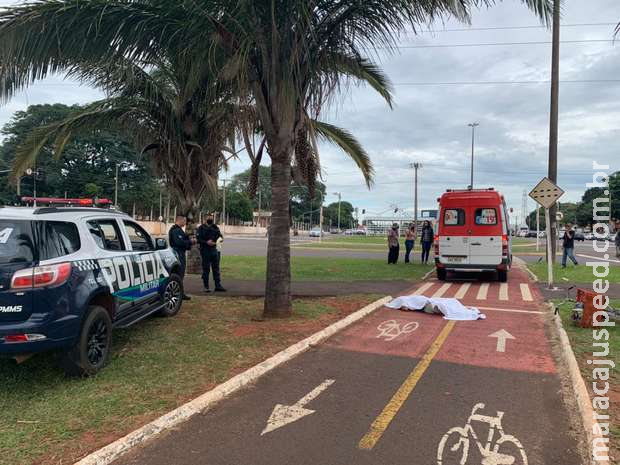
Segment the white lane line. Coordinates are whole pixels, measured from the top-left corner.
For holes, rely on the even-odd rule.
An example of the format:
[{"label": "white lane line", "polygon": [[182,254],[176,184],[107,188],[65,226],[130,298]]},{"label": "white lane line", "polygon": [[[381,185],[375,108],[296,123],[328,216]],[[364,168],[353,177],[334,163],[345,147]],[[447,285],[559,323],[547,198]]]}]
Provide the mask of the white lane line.
[{"label": "white lane line", "polygon": [[508,283],[500,283],[499,296],[499,300],[502,301],[507,301],[508,299]]},{"label": "white lane line", "polygon": [[476,298],[478,300],[486,300],[487,298],[489,287],[489,283],[483,283],[481,285]]},{"label": "white lane line", "polygon": [[444,283],[432,296],[433,298],[437,298],[442,297],[445,293],[452,285],[451,283]]},{"label": "white lane line", "polygon": [[471,287],[471,283],[464,283],[463,285],[462,283],[458,291],[455,296],[456,299],[460,299],[464,298],[467,292],[470,288]]},{"label": "white lane line", "polygon": [[533,297],[528,283],[522,283],[521,282],[520,287],[522,298],[524,301],[528,301],[529,302],[533,301]]},{"label": "white lane line", "polygon": [[415,291],[415,295],[422,295],[434,285],[434,283],[432,282],[427,282],[421,286]]},{"label": "white lane line", "polygon": [[603,257],[599,257],[582,254],[577,254],[578,257],[587,258],[596,260],[606,262],[620,263],[620,260],[611,259],[611,258],[606,259]]},{"label": "white lane line", "polygon": [[535,314],[543,314],[546,312],[536,311],[532,311],[513,309],[508,309],[491,307],[487,307],[477,306],[478,310],[505,312],[514,313]]}]

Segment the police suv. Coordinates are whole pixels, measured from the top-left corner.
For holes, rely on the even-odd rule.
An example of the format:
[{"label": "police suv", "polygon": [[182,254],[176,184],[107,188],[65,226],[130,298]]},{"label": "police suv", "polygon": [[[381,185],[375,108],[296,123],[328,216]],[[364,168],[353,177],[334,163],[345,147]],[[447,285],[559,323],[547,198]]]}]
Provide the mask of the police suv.
[{"label": "police suv", "polygon": [[178,259],[164,239],[153,240],[145,230],[128,216],[115,211],[93,208],[28,208],[0,207],[0,356],[22,360],[35,353],[55,349],[61,350],[61,365],[68,374],[81,376],[94,374],[106,364],[110,351],[112,329],[127,327],[155,313],[168,317],[176,315],[181,308],[183,291]]}]

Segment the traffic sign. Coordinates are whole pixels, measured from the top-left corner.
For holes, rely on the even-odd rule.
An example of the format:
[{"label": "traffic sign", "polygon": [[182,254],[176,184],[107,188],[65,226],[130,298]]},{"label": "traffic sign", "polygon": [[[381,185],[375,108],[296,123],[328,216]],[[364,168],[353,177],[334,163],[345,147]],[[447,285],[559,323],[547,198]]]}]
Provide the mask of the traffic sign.
[{"label": "traffic sign", "polygon": [[529,194],[529,196],[546,209],[551,208],[564,193],[564,191],[552,181],[545,176]]}]

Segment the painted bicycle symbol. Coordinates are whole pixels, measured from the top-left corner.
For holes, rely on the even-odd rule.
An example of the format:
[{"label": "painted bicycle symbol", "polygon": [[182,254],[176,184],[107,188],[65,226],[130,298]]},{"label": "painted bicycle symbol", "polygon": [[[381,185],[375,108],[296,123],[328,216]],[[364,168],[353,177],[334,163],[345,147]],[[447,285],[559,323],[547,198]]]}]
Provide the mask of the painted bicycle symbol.
[{"label": "painted bicycle symbol", "polygon": [[388,342],[396,339],[402,335],[411,333],[419,328],[419,323],[415,322],[411,322],[404,324],[402,324],[395,320],[388,320],[381,323],[377,328],[380,333],[375,337],[381,338]]},{"label": "painted bicycle symbol", "polygon": [[[480,415],[476,412],[485,409],[485,404],[480,403],[475,405],[465,427],[456,427],[449,430],[440,441],[437,454],[437,465],[444,465],[464,465],[468,464],[471,441],[474,441],[482,458],[481,465],[529,465],[523,445],[515,436],[505,434],[501,423],[505,412],[498,411],[496,417]],[[483,446],[474,429],[472,422],[486,423],[489,428],[486,444]],[[460,462],[454,461],[460,457]],[[500,437],[495,438],[497,432]]]}]

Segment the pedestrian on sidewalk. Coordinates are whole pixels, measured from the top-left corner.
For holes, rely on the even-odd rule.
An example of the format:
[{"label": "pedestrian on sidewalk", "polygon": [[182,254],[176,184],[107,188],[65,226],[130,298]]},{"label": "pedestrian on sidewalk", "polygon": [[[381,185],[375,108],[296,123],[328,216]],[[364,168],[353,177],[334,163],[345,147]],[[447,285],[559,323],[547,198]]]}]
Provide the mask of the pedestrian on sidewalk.
[{"label": "pedestrian on sidewalk", "polygon": [[421,234],[422,254],[422,258],[421,260],[423,264],[428,264],[430,253],[431,248],[433,244],[434,236],[434,232],[430,221],[425,220],[423,224]]},{"label": "pedestrian on sidewalk", "polygon": [[414,248],[415,242],[415,226],[412,222],[408,228],[406,232],[405,243],[406,250],[405,259],[405,263],[410,263],[410,255]]},{"label": "pedestrian on sidewalk", "polygon": [[210,272],[212,272],[215,286],[214,288],[215,292],[225,292],[226,290],[221,283],[220,263],[221,257],[220,247],[223,237],[219,228],[215,223],[213,218],[209,216],[205,221],[198,229],[197,234],[197,238],[200,248],[203,272],[202,276],[205,293],[210,293],[209,278]]},{"label": "pedestrian on sidewalk", "polygon": [[577,267],[578,262],[574,255],[574,242],[575,232],[572,228],[572,224],[568,222],[565,226],[565,229],[563,237],[563,245],[562,268],[566,268],[568,257]]},{"label": "pedestrian on sidewalk", "polygon": [[400,246],[399,243],[399,227],[398,223],[393,223],[392,228],[388,232],[388,245],[389,249],[388,258],[388,264],[395,264],[398,262]]},{"label": "pedestrian on sidewalk", "polygon": [[[169,242],[170,246],[175,252],[179,260],[180,267],[179,272],[179,276],[183,282],[186,269],[186,255],[187,251],[191,250],[192,246],[196,243],[195,239],[191,239],[185,232],[183,228],[186,226],[187,220],[185,216],[181,215],[177,215],[175,219],[175,223],[169,231]],[[190,300],[190,298],[184,291],[183,296],[183,300]]]}]

